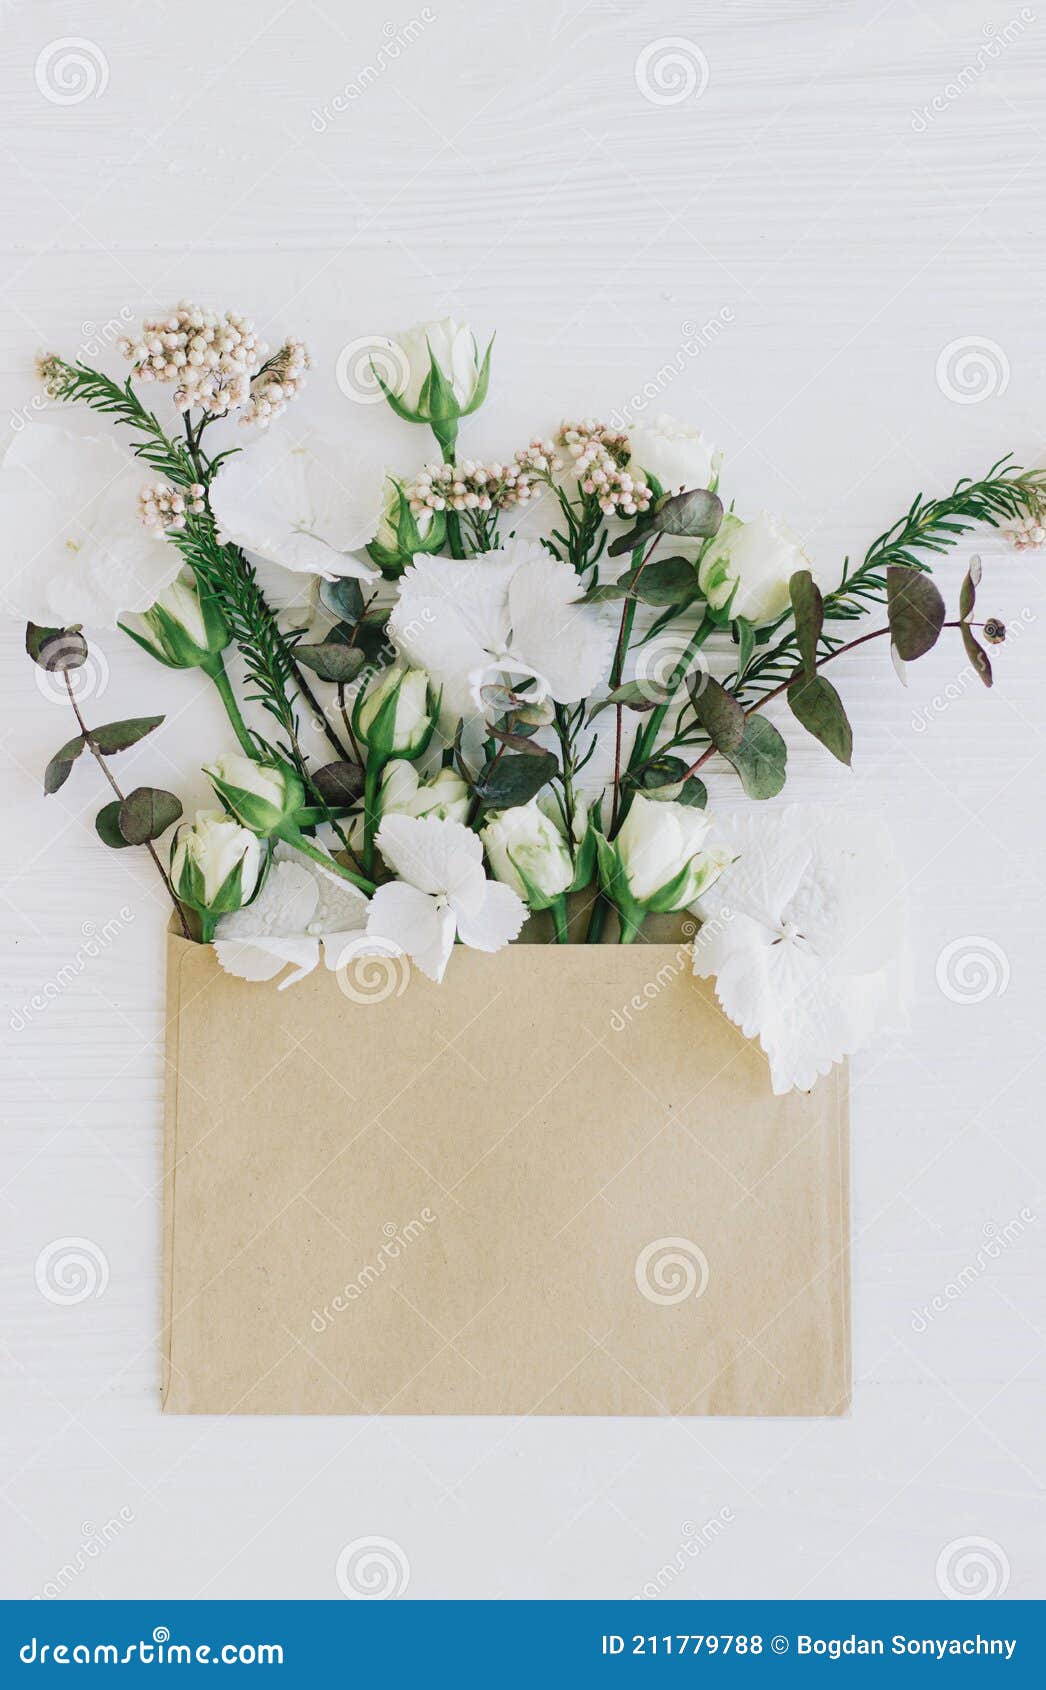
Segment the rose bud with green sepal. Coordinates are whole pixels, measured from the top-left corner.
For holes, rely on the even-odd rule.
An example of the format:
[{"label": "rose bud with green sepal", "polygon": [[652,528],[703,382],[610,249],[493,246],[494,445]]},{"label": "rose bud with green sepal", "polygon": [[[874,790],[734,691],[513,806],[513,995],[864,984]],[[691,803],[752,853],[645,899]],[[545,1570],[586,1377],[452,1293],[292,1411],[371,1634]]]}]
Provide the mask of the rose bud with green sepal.
[{"label": "rose bud with green sepal", "polygon": [[198,811],[194,823],[183,825],[178,831],[171,850],[171,881],[179,900],[199,916],[202,940],[211,940],[217,919],[242,907],[251,900],[258,885],[262,864],[262,850],[256,834],[220,811]]},{"label": "rose bud with green sepal", "polygon": [[366,549],[371,560],[390,578],[400,575],[417,554],[439,553],[446,541],[446,518],[442,512],[433,509],[413,510],[407,488],[395,478],[390,476],[385,506],[376,536]]},{"label": "rose bud with green sepal", "polygon": [[161,593],[150,609],[122,620],[119,625],[129,636],[166,666],[179,669],[198,668],[213,670],[231,639],[231,633],[215,597],[201,592],[191,573],[185,571]]},{"label": "rose bud with green sepal", "polygon": [[305,799],[304,785],[292,767],[287,763],[254,761],[238,753],[228,753],[203,768],[219,796],[243,825],[264,838],[277,834],[287,826],[291,826]]}]

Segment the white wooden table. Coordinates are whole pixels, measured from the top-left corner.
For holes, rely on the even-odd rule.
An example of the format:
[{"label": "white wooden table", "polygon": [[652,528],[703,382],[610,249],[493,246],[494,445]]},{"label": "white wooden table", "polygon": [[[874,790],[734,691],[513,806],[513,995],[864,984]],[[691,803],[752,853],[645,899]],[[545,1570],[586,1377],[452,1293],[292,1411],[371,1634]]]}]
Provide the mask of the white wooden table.
[{"label": "white wooden table", "polygon": [[[1042,440],[1046,24],[1016,5],[987,16],[973,0],[674,6],[436,1],[428,8],[265,0],[259,5],[48,3],[3,6],[3,435],[33,421],[31,356],[39,346],[88,351],[146,310],[189,296],[306,338],[316,360],[304,408],[366,457],[413,469],[417,444],[383,409],[351,403],[337,385],[338,354],[357,339],[450,311],[498,335],[491,400],[469,439],[501,455],[566,415],[620,413],[632,396],[700,423],[726,450],[725,483],[743,508],[780,510],[822,557],[862,549],[921,489],[942,490],[1010,450],[1034,463]],[[35,679],[11,623],[3,636],[3,1290],[0,1491],[7,1595],[333,1597],[342,1546],[376,1534],[402,1546],[416,1596],[934,1596],[970,1537],[988,1590],[1042,1596],[1043,1220],[1043,554],[986,541],[984,603],[1022,630],[999,654],[993,696],[970,684],[958,649],[945,643],[899,687],[876,646],[845,677],[858,737],[852,791],[888,812],[910,873],[916,977],[911,1029],[854,1066],[856,1393],[852,1418],[834,1423],[160,1419],[157,1357],[163,909],[145,867],[105,852],[91,830],[100,792],[86,768],[45,803],[42,764],[69,732],[66,707]],[[211,701],[113,636],[98,642],[90,707],[109,718],[162,708],[170,723],[124,764],[202,801],[203,778],[186,776],[222,736]],[[39,1292],[33,1266],[53,1240],[88,1239],[109,1265],[104,1294],[60,1305]],[[849,778],[811,747],[792,790],[839,799]],[[987,958],[983,976],[954,969],[970,949]]]}]

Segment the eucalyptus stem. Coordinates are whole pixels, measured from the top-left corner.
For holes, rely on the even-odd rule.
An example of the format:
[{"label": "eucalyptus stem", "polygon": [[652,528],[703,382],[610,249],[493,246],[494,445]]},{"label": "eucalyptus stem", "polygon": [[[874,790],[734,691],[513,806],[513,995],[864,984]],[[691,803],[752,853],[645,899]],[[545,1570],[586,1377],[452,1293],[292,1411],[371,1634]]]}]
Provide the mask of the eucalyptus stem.
[{"label": "eucalyptus stem", "polygon": [[[125,795],[115,778],[83,717],[73,691],[70,673],[67,669],[63,674],[71,706],[87,747],[96,761],[110,787],[121,804],[125,801]],[[178,915],[184,938],[192,938],[183,908],[175,893],[169,877],[163,867],[152,841],[147,840],[146,847]]]}]

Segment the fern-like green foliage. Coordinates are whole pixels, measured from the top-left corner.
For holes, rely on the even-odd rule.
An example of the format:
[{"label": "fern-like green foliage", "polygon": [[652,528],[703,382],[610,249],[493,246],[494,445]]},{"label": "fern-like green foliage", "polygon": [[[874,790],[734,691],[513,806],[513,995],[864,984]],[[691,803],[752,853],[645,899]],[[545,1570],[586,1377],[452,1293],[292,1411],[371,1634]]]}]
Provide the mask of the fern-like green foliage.
[{"label": "fern-like green foliage", "polygon": [[130,378],[122,385],[110,377],[82,363],[70,364],[55,355],[50,355],[41,363],[46,390],[50,397],[73,403],[83,403],[117,423],[137,431],[143,437],[130,443],[132,452],[157,473],[179,486],[188,486],[197,479],[186,445],[169,439],[156,416],[143,404],[134,389]]},{"label": "fern-like green foliage", "polygon": [[[820,655],[827,655],[844,643],[843,635],[832,632],[831,624],[852,622],[886,599],[886,571],[896,565],[927,571],[932,568],[930,554],[944,554],[978,523],[993,526],[1041,514],[1046,505],[1046,471],[1022,471],[1006,458],[998,460],[981,480],[961,479],[950,494],[938,499],[927,499],[920,493],[904,515],[871,543],[862,561],[854,569],[846,558],[839,587],[824,595],[825,626],[819,645]],[[792,675],[798,663],[798,649],[789,611],[764,634],[764,646],[757,649],[742,673],[732,676],[726,685],[746,704],[764,695]]]}]

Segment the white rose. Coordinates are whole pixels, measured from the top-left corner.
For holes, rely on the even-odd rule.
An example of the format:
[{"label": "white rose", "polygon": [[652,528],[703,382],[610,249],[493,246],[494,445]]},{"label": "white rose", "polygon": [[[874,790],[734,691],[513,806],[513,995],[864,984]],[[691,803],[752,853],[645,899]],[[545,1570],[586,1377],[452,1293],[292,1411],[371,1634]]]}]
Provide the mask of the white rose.
[{"label": "white rose", "polygon": [[508,885],[533,908],[543,908],[569,888],[574,878],[574,864],[562,832],[541,808],[536,798],[525,804],[491,815],[480,834],[493,873],[498,880]]},{"label": "white rose", "polygon": [[243,824],[263,836],[270,835],[304,803],[304,787],[295,772],[288,765],[256,762],[240,753],[228,753],[203,768],[216,790]]},{"label": "white rose", "polygon": [[475,338],[468,324],[460,324],[450,318],[419,323],[394,337],[394,345],[399,348],[406,362],[405,380],[397,395],[409,410],[416,411],[422,387],[430,372],[430,350],[450,386],[460,407],[465,408],[472,399],[479,373],[480,363]]},{"label": "white rose", "polygon": [[[385,551],[394,552],[399,548],[399,537],[398,526],[403,506],[403,495],[401,485],[390,477],[388,481],[385,500],[374,543]],[[427,508],[417,512],[408,512],[420,541],[424,541],[432,527],[436,512]]]},{"label": "white rose", "polygon": [[663,413],[649,423],[636,425],[627,429],[632,465],[655,477],[666,494],[712,487],[718,477],[723,455],[698,429]]},{"label": "white rose", "polygon": [[812,562],[798,538],[778,519],[765,513],[745,523],[733,515],[725,516],[717,536],[710,542],[699,569],[699,583],[710,605],[716,610],[728,602],[736,582],[737,590],[731,605],[731,615],[743,617],[757,625],[776,620],[789,606],[789,579],[794,572],[807,568],[824,589],[836,583]]},{"label": "white rose", "polygon": [[[710,816],[701,809],[671,801],[653,801],[636,794],[613,845],[631,899],[640,906],[665,912],[684,909],[705,891],[729,860],[726,852],[703,848],[712,825]],[[672,887],[684,875],[682,884]]]},{"label": "white rose", "polygon": [[185,824],[178,830],[171,857],[171,879],[181,901],[216,914],[222,914],[241,907],[249,900],[257,884],[261,861],[261,847],[254,833],[219,811],[197,811],[194,824]]},{"label": "white rose", "polygon": [[[434,717],[430,704],[430,689],[428,676],[422,669],[392,667],[387,669],[360,694],[356,702],[353,725],[356,733],[378,757],[415,757],[423,751],[431,735]],[[394,707],[389,706],[389,699],[395,699]]]},{"label": "white rose", "polygon": [[413,763],[400,759],[395,759],[387,765],[382,781],[382,814],[400,813],[416,817],[432,815],[445,820],[466,821],[471,804],[469,786],[453,768],[441,768],[432,780],[422,782]]}]

